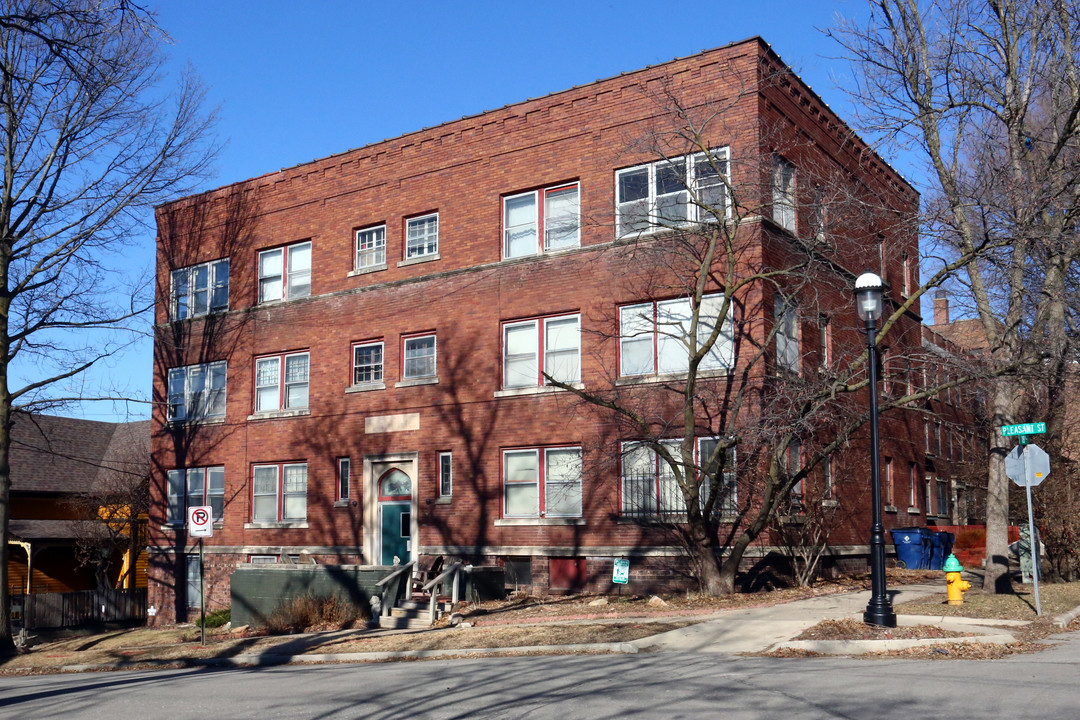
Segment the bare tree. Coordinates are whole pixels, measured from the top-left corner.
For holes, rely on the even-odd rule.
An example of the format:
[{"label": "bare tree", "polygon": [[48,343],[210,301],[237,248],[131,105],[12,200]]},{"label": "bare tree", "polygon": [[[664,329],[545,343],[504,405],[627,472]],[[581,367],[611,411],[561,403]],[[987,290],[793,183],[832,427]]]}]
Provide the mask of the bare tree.
[{"label": "bare tree", "polygon": [[[1066,283],[1080,249],[1076,229],[1080,183],[1080,67],[1075,35],[1080,24],[1077,6],[1070,0],[939,0],[875,0],[865,24],[845,23],[829,33],[845,47],[856,71],[855,99],[862,105],[861,126],[897,148],[916,152],[925,160],[923,237],[925,248],[939,267],[954,270],[953,281],[970,300],[970,312],[980,320],[988,358],[995,373],[1007,366],[1039,370],[1048,381],[1063,378],[1072,357],[1067,330]],[[1003,469],[1007,443],[995,430],[992,434],[987,497],[987,563],[984,587],[1009,592],[1007,566],[1008,480]],[[1000,374],[989,394],[992,427],[1033,418],[1020,418],[1025,382],[1015,374]],[[1059,442],[1064,413],[1060,410],[1048,413],[1052,442]]]},{"label": "bare tree", "polygon": [[[123,277],[118,260],[133,238],[148,227],[151,206],[191,189],[204,175],[214,150],[208,141],[211,117],[201,111],[203,92],[191,76],[184,76],[175,92],[160,92],[163,36],[150,12],[124,0],[6,0],[0,4],[0,146],[4,170],[0,193],[0,535],[6,534],[9,518],[9,434],[13,408],[38,411],[74,399],[61,386],[119,348],[125,336],[108,331],[125,330],[150,306],[149,284],[140,285]],[[12,651],[7,595],[3,593],[0,653]],[[0,544],[0,587],[7,587],[6,544]]]}]

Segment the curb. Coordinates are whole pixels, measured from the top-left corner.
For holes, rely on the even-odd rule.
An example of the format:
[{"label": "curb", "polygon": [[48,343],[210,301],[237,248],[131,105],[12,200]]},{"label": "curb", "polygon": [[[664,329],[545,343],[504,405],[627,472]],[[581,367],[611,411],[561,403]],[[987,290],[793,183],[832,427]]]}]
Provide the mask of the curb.
[{"label": "curb", "polygon": [[1080,606],[1078,606],[1071,610],[1054,618],[1053,622],[1061,629],[1065,629],[1070,623],[1080,615]]},{"label": "curb", "polygon": [[1014,642],[1015,638],[1009,633],[971,637],[920,639],[866,640],[829,640],[789,641],[775,645],[770,650],[788,649],[809,651],[829,655],[854,655],[919,647],[960,643],[969,644],[1004,644]]}]

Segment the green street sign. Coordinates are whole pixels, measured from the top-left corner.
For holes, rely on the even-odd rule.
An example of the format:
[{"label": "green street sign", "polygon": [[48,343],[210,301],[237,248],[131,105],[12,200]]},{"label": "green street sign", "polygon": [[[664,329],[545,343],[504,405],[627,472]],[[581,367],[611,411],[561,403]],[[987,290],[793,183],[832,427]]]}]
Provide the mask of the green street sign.
[{"label": "green street sign", "polygon": [[1035,423],[1023,423],[1004,426],[1000,428],[1001,433],[1004,437],[1035,434],[1043,434],[1047,431],[1045,422],[1037,422]]}]

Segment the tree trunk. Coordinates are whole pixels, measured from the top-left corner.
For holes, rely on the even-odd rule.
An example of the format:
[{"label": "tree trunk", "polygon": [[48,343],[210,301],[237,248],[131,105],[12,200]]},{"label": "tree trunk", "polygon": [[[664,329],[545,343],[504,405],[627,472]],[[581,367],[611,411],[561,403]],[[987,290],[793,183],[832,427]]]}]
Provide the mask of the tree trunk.
[{"label": "tree trunk", "polygon": [[[6,391],[5,377],[0,377],[0,395],[0,459],[0,542],[6,543],[10,517],[10,466],[9,461],[10,439],[10,403]],[[0,555],[0,618],[0,657],[13,655],[16,651],[10,623],[10,581],[8,571],[8,556],[6,552]]]},{"label": "tree trunk", "polygon": [[986,503],[986,556],[983,589],[1000,594],[1012,592],[1008,568],[1009,553],[1008,549],[1009,481],[1005,469],[1005,457],[1011,449],[1007,440],[1000,435],[998,427],[1015,422],[1020,403],[1020,390],[1014,378],[1002,377],[995,382],[992,394],[992,418]]}]

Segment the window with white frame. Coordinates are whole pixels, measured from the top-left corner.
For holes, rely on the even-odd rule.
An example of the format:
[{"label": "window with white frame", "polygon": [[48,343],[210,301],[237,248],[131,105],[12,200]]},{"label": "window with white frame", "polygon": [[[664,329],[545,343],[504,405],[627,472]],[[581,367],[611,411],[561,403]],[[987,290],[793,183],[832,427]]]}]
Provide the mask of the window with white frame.
[{"label": "window with white frame", "polygon": [[202,316],[207,314],[227,311],[229,306],[229,258],[222,259],[175,270],[171,273],[170,315],[173,320]]},{"label": "window with white frame", "polygon": [[384,382],[384,347],[382,342],[366,342],[353,345],[353,385],[374,385]]},{"label": "window with white frame", "polygon": [[885,505],[894,507],[895,503],[893,465],[893,459],[890,457],[884,457],[884,464]]},{"label": "window with white frame", "polygon": [[356,246],[355,267],[357,271],[386,266],[386,228],[384,224],[379,226],[356,231]]},{"label": "window with white frame", "polygon": [[790,372],[797,375],[800,371],[800,360],[798,306],[792,301],[778,294],[775,299],[775,308],[774,321],[776,325],[775,339],[776,345],[777,366],[780,370]]},{"label": "window with white frame", "polygon": [[227,365],[225,360],[216,362],[192,365],[170,369],[168,373],[168,420],[173,421],[195,421],[224,418],[226,410],[226,383]]},{"label": "window with white frame", "polygon": [[795,166],[790,162],[778,156],[774,158],[772,193],[772,212],[773,220],[784,229],[795,232],[796,222]]},{"label": "window with white frame", "polygon": [[186,583],[185,581],[186,601],[187,608],[201,608],[202,604],[202,563],[199,554],[187,554],[185,557]]},{"label": "window with white frame", "polygon": [[503,327],[503,388],[535,387],[547,384],[545,374],[558,381],[569,383],[580,381],[580,315],[568,315],[505,323]]},{"label": "window with white frame", "polygon": [[309,353],[302,352],[257,358],[255,362],[255,412],[272,412],[307,408],[309,400]]},{"label": "window with white frame", "polygon": [[253,469],[252,494],[252,521],[257,523],[264,522],[301,522],[306,520],[307,500],[307,463],[276,463],[255,465]]},{"label": "window with white frame", "polygon": [[621,237],[684,225],[690,222],[706,222],[728,218],[727,188],[728,154],[726,147],[708,152],[672,158],[616,171],[616,192],[617,236]]},{"label": "window with white frame", "polygon": [[[793,477],[802,471],[802,450],[801,443],[796,440],[792,440],[789,445],[786,452],[786,470],[789,477]],[[791,488],[791,497],[793,502],[798,503],[802,501],[805,486],[801,477]]]},{"label": "window with white frame", "polygon": [[210,506],[213,522],[223,521],[224,503],[224,467],[200,467],[198,468],[176,469],[168,470],[167,509],[167,524],[180,525],[185,524],[187,508],[205,506]]},{"label": "window with white frame", "polygon": [[346,500],[350,498],[351,486],[350,484],[351,464],[350,458],[338,458],[337,467],[337,500]]},{"label": "window with white frame", "polygon": [[579,246],[580,212],[579,186],[576,182],[549,188],[508,196],[503,199],[504,258],[521,257],[571,248]]},{"label": "window with white frame", "polygon": [[452,494],[452,487],[453,465],[451,452],[440,452],[438,455],[438,463],[437,467],[438,479],[438,495],[442,498],[450,498]]},{"label": "window with white frame", "polygon": [[308,241],[270,250],[262,251],[258,254],[258,302],[263,303],[307,297],[311,295],[311,263],[312,243]]},{"label": "window with white frame", "polygon": [[439,251],[438,244],[438,235],[439,217],[437,212],[419,217],[411,218],[406,221],[406,259],[417,258],[436,255]]},{"label": "window with white frame", "polygon": [[403,338],[402,342],[403,352],[403,379],[412,379],[431,378],[436,377],[437,370],[436,357],[436,336],[431,334]]},{"label": "window with white frame", "polygon": [[918,479],[919,477],[917,465],[913,462],[908,462],[909,476],[909,507],[914,508],[918,508]]},{"label": "window with white frame", "polygon": [[821,462],[823,483],[823,500],[830,500],[834,499],[834,486],[833,459],[831,454],[828,454],[823,457]]},{"label": "window with white frame", "polygon": [[949,514],[949,492],[948,481],[939,477],[935,479],[937,498],[937,515],[941,517],[947,517]]},{"label": "window with white frame", "polygon": [[[718,472],[722,474],[722,482],[721,495],[717,498],[714,512],[729,515],[737,513],[738,504],[736,474],[736,447],[729,447],[718,453],[717,449],[721,442],[716,438],[699,438],[697,443],[698,465],[703,475],[699,490],[699,499],[703,509],[711,491],[712,478],[716,477]],[[716,472],[707,473],[711,462],[722,463]]]},{"label": "window with white frame", "polygon": [[[693,318],[692,302],[688,297],[623,306],[619,308],[620,334],[620,375],[625,377],[646,375],[687,373],[692,352],[696,352],[707,344],[712,335],[721,311],[724,299],[723,293],[704,295],[699,308],[696,337],[691,337]],[[707,371],[731,368],[733,361],[733,323],[729,311],[711,348],[698,365],[698,370]]]},{"label": "window with white frame", "polygon": [[582,452],[580,447],[556,447],[552,448],[531,448],[503,450],[504,517],[580,517],[582,513]]},{"label": "window with white frame", "polygon": [[819,358],[822,366],[826,367],[830,365],[832,361],[832,344],[830,322],[830,318],[825,315],[819,315],[818,323]]}]

